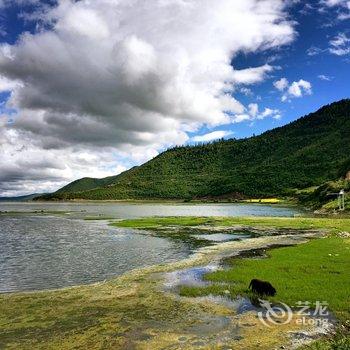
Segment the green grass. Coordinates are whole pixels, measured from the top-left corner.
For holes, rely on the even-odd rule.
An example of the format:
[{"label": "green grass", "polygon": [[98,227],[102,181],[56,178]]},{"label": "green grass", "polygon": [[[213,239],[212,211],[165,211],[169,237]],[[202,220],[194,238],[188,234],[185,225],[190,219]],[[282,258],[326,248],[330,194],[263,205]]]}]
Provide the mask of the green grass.
[{"label": "green grass", "polygon": [[151,217],[136,219],[123,220],[111,223],[113,226],[133,228],[143,229],[144,228],[157,228],[169,226],[196,226],[201,225],[224,226],[233,226],[240,225],[244,226],[265,227],[287,228],[296,229],[325,229],[330,230],[333,232],[350,231],[350,218],[308,218],[304,217],[290,218],[262,217],[189,217]]},{"label": "green grass", "polygon": [[337,237],[326,237],[328,238],[314,240],[302,245],[271,250],[267,259],[234,259],[232,268],[211,273],[205,276],[206,280],[216,283],[227,282],[230,286],[217,284],[203,288],[182,287],[181,295],[192,296],[211,294],[224,294],[224,290],[229,290],[232,296],[249,294],[247,288],[251,279],[255,278],[270,281],[279,293],[271,300],[284,302],[291,306],[296,305],[296,301],[309,301],[313,303],[317,301],[327,301],[331,309],[342,322],[350,318],[350,285],[349,281],[350,261],[350,240]]},{"label": "green grass", "polygon": [[130,219],[118,221],[111,224],[113,226],[129,228],[140,228],[138,229],[147,228],[154,228],[170,226],[191,226],[204,225],[215,224],[216,220],[214,218],[204,217],[145,217],[147,218],[134,219]]},{"label": "green grass", "polygon": [[[226,226],[236,226],[285,228],[306,230],[311,229],[329,230],[330,236],[323,239],[314,240],[300,246],[276,249],[269,252],[270,258],[257,260],[251,259],[235,259],[233,268],[207,275],[207,279],[215,283],[207,287],[198,288],[192,287],[182,287],[180,293],[184,296],[201,296],[209,294],[226,295],[227,288],[233,297],[239,294],[248,295],[247,287],[252,278],[259,278],[271,281],[279,292],[273,300],[280,301],[293,305],[299,300],[312,302],[326,300],[329,304],[331,309],[342,323],[346,323],[350,316],[350,285],[349,281],[350,261],[350,240],[336,237],[335,233],[350,232],[350,218],[307,218],[303,217],[291,218],[251,217],[169,217],[154,217],[121,221],[114,224],[119,226],[139,228],[164,228],[168,226],[195,226],[199,225]],[[326,337],[304,348],[307,350],[350,350],[350,343],[349,330],[344,331],[339,328],[335,337]],[[228,282],[230,287],[218,284],[214,282]]]},{"label": "green grass", "polygon": [[116,219],[112,217],[96,216],[86,216],[88,217],[84,217],[84,220],[88,221],[92,221],[107,220],[111,220]]}]

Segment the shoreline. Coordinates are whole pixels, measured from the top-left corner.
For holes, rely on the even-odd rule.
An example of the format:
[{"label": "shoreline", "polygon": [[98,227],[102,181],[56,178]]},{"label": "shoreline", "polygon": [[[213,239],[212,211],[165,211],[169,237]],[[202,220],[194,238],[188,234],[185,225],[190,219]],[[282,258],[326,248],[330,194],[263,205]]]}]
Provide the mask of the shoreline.
[{"label": "shoreline", "polygon": [[[286,337],[289,332],[298,332],[302,328],[291,325],[283,327],[277,326],[270,330],[271,336],[261,339],[256,336],[257,328],[244,326],[246,324],[255,324],[255,327],[261,327],[252,313],[236,315],[229,309],[223,305],[218,305],[207,301],[191,300],[163,290],[166,273],[198,266],[203,266],[228,256],[238,254],[243,251],[267,247],[273,244],[293,245],[307,243],[310,239],[323,237],[326,233],[319,231],[314,233],[302,232],[298,235],[265,236],[238,241],[232,241],[201,248],[189,257],[172,263],[162,264],[132,270],[110,280],[87,285],[68,287],[59,289],[38,291],[5,293],[0,295],[0,305],[12,305],[19,308],[19,314],[23,313],[21,303],[37,306],[41,318],[45,312],[51,313],[50,303],[59,309],[67,302],[78,299],[84,301],[81,307],[87,302],[93,305],[100,301],[105,308],[107,303],[113,311],[115,299],[121,304],[113,314],[117,315],[134,314],[135,310],[146,308],[147,312],[141,318],[132,316],[129,321],[133,329],[141,327],[153,336],[149,339],[143,339],[131,332],[129,337],[129,331],[121,331],[118,340],[111,348],[122,348],[127,344],[133,343],[137,349],[159,349],[168,344],[173,344],[185,338],[193,344],[193,339],[207,339],[207,341],[219,341],[228,328],[239,325],[241,336],[227,340],[227,344],[235,343],[245,349],[255,349],[257,341],[261,344],[261,349],[270,349],[275,346],[286,344]],[[189,327],[200,328],[204,319],[214,322],[211,327],[225,319],[225,324],[208,337],[207,332],[198,334],[194,332],[189,338],[188,331]],[[153,327],[153,320],[163,319],[164,325],[159,329]],[[185,317],[181,313],[169,318],[169,313],[174,311],[179,306]],[[18,349],[31,347],[26,343],[17,343]],[[68,343],[76,336],[75,324],[73,335],[67,338]],[[149,312],[155,313],[151,320],[145,315]],[[37,344],[35,339],[31,339],[33,344]],[[66,348],[60,345],[57,349]],[[169,305],[179,305],[173,306],[168,310]],[[82,310],[74,307],[77,312]],[[59,322],[55,316],[55,322]]]},{"label": "shoreline", "polygon": [[0,204],[20,203],[23,204],[33,204],[40,203],[38,204],[52,203],[56,204],[60,203],[64,203],[68,204],[73,203],[114,203],[137,204],[181,204],[185,205],[210,204],[226,204],[230,205],[235,204],[241,204],[245,205],[249,204],[254,205],[263,205],[280,206],[297,207],[301,207],[296,203],[291,201],[279,199],[278,201],[266,201],[266,198],[261,201],[255,199],[237,200],[216,200],[196,199],[188,201],[181,199],[113,199],[109,200],[105,199],[98,200],[86,199],[65,199],[63,200],[42,200],[20,201],[0,201]]},{"label": "shoreline", "polygon": [[[0,292],[0,297],[5,295],[9,296],[13,295],[17,296],[44,293],[52,293],[96,286],[115,282],[119,279],[133,277],[138,277],[141,275],[146,275],[152,273],[162,273],[175,271],[178,269],[196,267],[207,263],[211,261],[219,261],[224,257],[238,255],[243,252],[255,249],[269,248],[270,245],[279,244],[289,246],[306,243],[309,239],[320,238],[324,236],[327,232],[320,230],[305,230],[305,233],[300,230],[294,230],[302,233],[298,234],[270,235],[248,238],[241,241],[231,241],[223,242],[208,246],[199,248],[198,251],[192,253],[189,257],[173,262],[152,265],[133,269],[105,280],[93,283],[70,286],[59,288],[38,290],[20,291]],[[251,227],[257,232],[261,232],[266,231],[266,229]],[[237,227],[238,232],[241,228]],[[232,251],[233,248],[237,250]]]},{"label": "shoreline", "polygon": [[258,320],[256,312],[237,313],[225,304],[215,303],[212,300],[180,296],[163,289],[167,273],[197,267],[203,267],[227,257],[231,257],[245,251],[262,248],[277,244],[294,245],[296,249],[311,242],[322,242],[324,236],[326,241],[332,236],[349,237],[350,227],[350,219],[336,220],[308,218],[252,217],[152,217],[110,222],[119,225],[126,225],[141,229],[167,230],[171,233],[179,229],[185,235],[195,230],[205,231],[253,229],[259,236],[239,241],[230,241],[200,248],[187,258],[178,261],[134,269],[114,278],[92,284],[39,291],[17,292],[0,294],[0,307],[3,311],[0,317],[0,347],[20,349],[71,349],[71,343],[83,348],[125,349],[123,348],[148,349],[180,348],[187,349],[219,349],[226,348],[252,350],[257,348],[269,350],[284,346],[290,350],[304,344],[309,340],[317,340],[322,334],[321,330],[309,325],[299,325],[293,320],[292,324],[276,325],[268,329]]}]

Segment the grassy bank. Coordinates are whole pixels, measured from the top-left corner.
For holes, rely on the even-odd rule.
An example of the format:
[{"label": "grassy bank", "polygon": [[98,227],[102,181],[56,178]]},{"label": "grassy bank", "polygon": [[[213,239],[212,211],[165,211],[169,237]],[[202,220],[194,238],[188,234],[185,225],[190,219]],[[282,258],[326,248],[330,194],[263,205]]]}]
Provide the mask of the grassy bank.
[{"label": "grassy bank", "polygon": [[[247,293],[247,289],[250,279],[255,278],[265,279],[274,282],[279,292],[275,300],[280,300],[292,304],[299,300],[329,300],[334,310],[342,320],[350,317],[349,306],[350,285],[347,274],[350,270],[350,239],[334,235],[344,232],[350,232],[350,218],[333,219],[323,218],[301,218],[239,217],[152,217],[122,221],[112,224],[118,226],[140,228],[162,228],[176,225],[187,226],[196,226],[200,225],[226,227],[234,226],[259,227],[264,227],[307,230],[312,229],[326,229],[331,233],[329,237],[312,241],[300,246],[281,248],[269,252],[270,258],[261,260],[249,259],[232,259],[233,268],[213,273],[205,277],[212,282],[224,282],[235,283],[229,288],[232,295],[243,294]],[[222,295],[227,286],[214,285],[206,288],[182,288],[182,294],[196,296],[212,293]]]},{"label": "grassy bank", "polygon": [[[161,349],[181,346],[185,349],[203,348],[208,349],[220,349],[222,344],[230,344],[230,347],[249,350],[278,348],[282,344],[286,344],[288,331],[298,331],[290,325],[271,328],[268,332],[253,314],[248,313],[237,316],[230,310],[222,306],[210,303],[196,302],[186,298],[178,298],[163,291],[163,272],[209,264],[224,248],[226,253],[243,249],[254,249],[264,246],[281,242],[281,238],[276,236],[255,238],[238,242],[231,242],[215,247],[211,247],[195,258],[171,265],[165,265],[133,272],[105,283],[51,291],[0,295],[0,349],[9,349]],[[305,273],[304,284],[295,282],[304,292],[296,288],[289,291],[284,286],[285,280],[281,278],[277,288],[279,297],[284,297],[287,301],[306,296],[308,300],[319,295],[312,294],[311,282],[315,277],[322,278],[322,274],[316,270],[322,267],[329,280],[322,287],[332,293],[321,292],[324,298],[333,297],[335,301],[329,300],[332,308],[342,319],[347,317],[346,298],[349,293],[349,286],[342,287],[344,271],[349,270],[348,262],[343,254],[345,248],[349,258],[349,239],[333,236],[329,238],[314,240],[301,246],[277,250],[272,253],[285,252],[284,256],[278,256],[254,262],[266,264],[270,261],[274,261],[273,265],[296,279],[300,273]],[[174,218],[147,218],[114,222],[113,224],[124,227],[155,228],[173,226],[192,226],[205,225],[209,227],[252,226],[306,229],[311,228],[327,229],[335,233],[350,230],[350,219],[331,220],[327,219],[281,218],[198,218],[194,217]],[[240,268],[247,273],[249,267],[255,273],[266,268],[250,265],[253,261],[247,265],[243,264]],[[238,338],[234,339],[237,323],[250,326],[241,329]],[[237,285],[232,285],[232,293],[237,292]],[[303,271],[302,260],[308,258]],[[293,235],[288,244],[296,242]],[[271,275],[257,277],[272,279]],[[233,338],[223,341],[228,334]],[[237,272],[241,274],[243,289],[243,272]],[[239,269],[232,268],[235,274]],[[319,241],[324,246],[317,246]],[[224,276],[217,276],[218,281]]]},{"label": "grassy bank", "polygon": [[200,225],[219,227],[241,226],[248,227],[279,228],[307,230],[312,229],[326,229],[329,233],[328,238],[313,240],[301,246],[281,248],[269,251],[267,259],[231,259],[232,267],[226,270],[208,274],[205,278],[213,284],[206,287],[182,287],[180,293],[184,296],[201,296],[210,294],[227,296],[227,289],[233,298],[238,295],[249,295],[247,288],[252,277],[271,281],[279,293],[271,301],[281,301],[293,306],[300,300],[314,303],[318,301],[327,301],[331,310],[344,326],[340,327],[335,337],[330,337],[317,341],[302,349],[319,350],[341,350],[350,349],[349,325],[350,313],[350,287],[348,274],[350,270],[350,239],[346,237],[346,232],[350,232],[350,218],[273,218],[263,217],[231,218],[204,218],[187,217],[179,218],[166,218],[154,217],[148,218],[122,221],[115,224],[119,226],[155,229],[175,225],[195,226]]},{"label": "grassy bank", "polygon": [[350,318],[350,302],[349,298],[350,292],[349,274],[350,268],[350,239],[335,237],[326,237],[328,238],[314,240],[300,246],[280,248],[272,250],[268,253],[269,257],[265,259],[244,259],[232,258],[229,263],[233,267],[205,275],[205,279],[215,284],[205,288],[191,287],[182,287],[181,294],[187,296],[200,296],[210,294],[225,295],[225,291],[229,290],[231,296],[242,295],[251,295],[247,288],[252,277],[270,281],[279,293],[270,300],[277,302],[281,301],[291,306],[295,305],[299,301],[310,301],[313,305],[317,301],[327,301],[331,310],[335,313],[338,319],[344,322]]},{"label": "grassy bank", "polygon": [[143,228],[154,229],[170,226],[196,226],[201,225],[218,227],[219,226],[227,227],[232,226],[245,226],[262,227],[285,228],[306,230],[309,229],[326,229],[333,232],[350,231],[350,218],[309,218],[305,217],[287,218],[283,217],[279,218],[275,217],[189,217],[148,217],[144,218],[123,220],[111,223],[112,225],[120,227],[134,228],[143,229]]},{"label": "grassy bank", "polygon": [[230,287],[215,284],[206,288],[183,287],[181,293],[188,296],[199,296],[209,294],[224,294],[225,290],[229,289],[231,295],[247,294],[247,287],[252,278],[258,278],[271,281],[277,288],[278,294],[274,299],[293,305],[300,300],[306,300],[313,302],[320,300],[327,300],[333,310],[342,321],[350,318],[350,285],[348,275],[350,268],[350,239],[335,235],[344,232],[350,232],[350,219],[346,218],[335,219],[321,218],[304,218],[234,217],[154,217],[120,221],[113,224],[124,227],[149,228],[157,229],[176,225],[189,226],[196,226],[200,225],[226,227],[234,226],[283,228],[304,230],[315,229],[327,229],[331,235],[326,238],[311,241],[301,246],[281,248],[270,251],[268,259],[232,259],[233,268],[209,274],[205,277],[210,281],[232,283]]}]

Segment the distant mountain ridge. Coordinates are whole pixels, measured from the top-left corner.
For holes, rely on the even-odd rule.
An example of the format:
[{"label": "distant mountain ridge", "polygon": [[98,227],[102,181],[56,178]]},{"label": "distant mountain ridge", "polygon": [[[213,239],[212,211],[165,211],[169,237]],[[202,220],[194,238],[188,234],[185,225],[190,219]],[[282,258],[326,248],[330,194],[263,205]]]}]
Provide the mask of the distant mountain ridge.
[{"label": "distant mountain ridge", "polygon": [[19,202],[30,201],[38,197],[44,196],[49,194],[38,193],[34,193],[34,194],[25,195],[21,196],[9,197],[0,197],[0,202]]},{"label": "distant mountain ridge", "polygon": [[43,196],[38,198],[55,200],[72,199],[109,200],[118,199],[187,199],[209,197],[235,197],[239,196],[258,197],[286,195],[295,189],[318,185],[327,181],[339,178],[350,163],[350,98],[323,107],[316,112],[303,117],[289,124],[266,132],[260,135],[244,139],[222,140],[204,145],[175,147],[164,152],[148,162],[117,175],[102,179],[86,178],[74,181],[53,194]]}]

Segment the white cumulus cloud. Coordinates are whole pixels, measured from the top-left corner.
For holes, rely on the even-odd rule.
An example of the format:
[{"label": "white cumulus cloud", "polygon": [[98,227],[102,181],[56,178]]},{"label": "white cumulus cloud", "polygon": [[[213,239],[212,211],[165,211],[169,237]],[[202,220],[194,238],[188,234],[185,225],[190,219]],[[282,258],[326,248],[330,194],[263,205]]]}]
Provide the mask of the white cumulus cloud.
[{"label": "white cumulus cloud", "polygon": [[298,80],[300,81],[295,81],[291,83],[285,78],[281,78],[280,80],[274,82],[273,84],[275,88],[283,93],[281,99],[284,102],[289,100],[292,98],[297,98],[301,97],[305,95],[311,95],[312,93],[312,87],[311,83],[302,79]]},{"label": "white cumulus cloud", "polygon": [[282,78],[279,80],[274,82],[273,84],[277,90],[282,91],[286,89],[288,87],[289,83],[287,79],[286,78]]},{"label": "white cumulus cloud", "polygon": [[[239,52],[249,53],[274,48],[290,43],[294,38],[293,22],[289,21],[286,12],[290,2],[281,0],[191,0],[187,1],[173,0],[166,1],[120,0],[81,1],[59,0],[56,6],[40,11],[40,6],[33,16],[40,17],[41,29],[35,34],[24,33],[14,45],[0,45],[0,89],[12,91],[7,107],[19,111],[14,124],[0,127],[1,167],[3,176],[0,180],[0,193],[12,194],[31,191],[35,184],[51,189],[61,182],[92,174],[103,176],[112,174],[127,163],[145,161],[167,146],[184,143],[188,138],[187,133],[205,125],[212,127],[242,120],[247,109],[233,97],[235,87],[259,83],[275,68],[270,64],[237,71],[230,63]],[[22,162],[23,157],[49,159],[22,178],[28,167]],[[97,162],[81,158],[81,154],[88,152],[97,159],[101,153],[105,155]],[[64,168],[57,170],[57,162],[64,164]],[[121,159],[130,159],[122,164]]]}]

